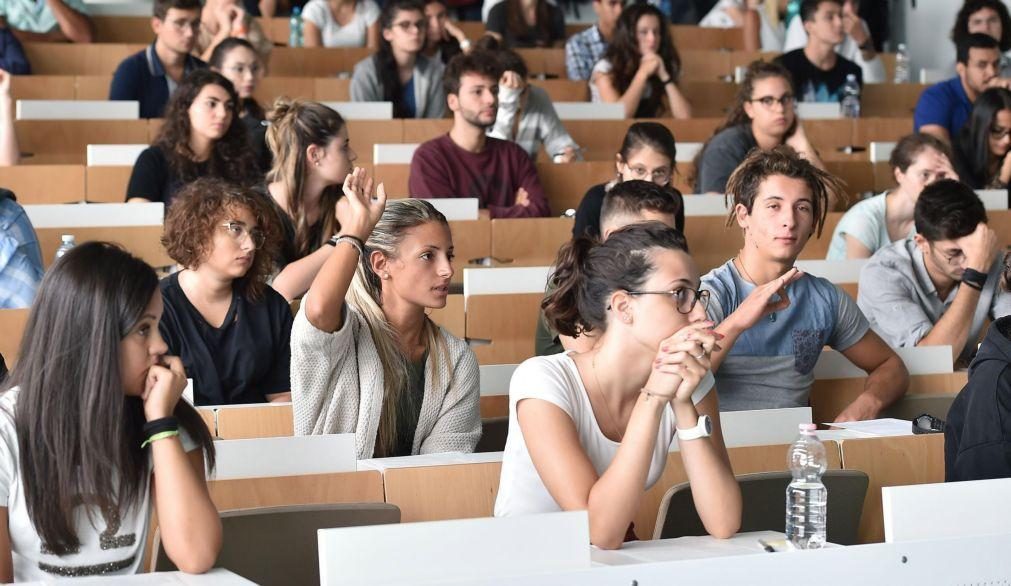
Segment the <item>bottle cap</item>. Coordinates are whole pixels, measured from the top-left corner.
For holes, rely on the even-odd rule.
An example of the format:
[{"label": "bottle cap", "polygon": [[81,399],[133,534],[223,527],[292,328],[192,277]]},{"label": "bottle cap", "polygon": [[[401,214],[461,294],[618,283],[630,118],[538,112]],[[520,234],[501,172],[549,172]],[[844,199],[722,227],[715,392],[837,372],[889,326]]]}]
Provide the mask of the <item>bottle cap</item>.
[{"label": "bottle cap", "polygon": [[66,244],[67,243],[71,243],[75,241],[75,239],[74,235],[70,234],[63,234],[61,237],[61,241]]},{"label": "bottle cap", "polygon": [[801,423],[803,424],[799,424],[799,430],[802,431],[815,431],[816,429],[816,425],[812,423]]}]

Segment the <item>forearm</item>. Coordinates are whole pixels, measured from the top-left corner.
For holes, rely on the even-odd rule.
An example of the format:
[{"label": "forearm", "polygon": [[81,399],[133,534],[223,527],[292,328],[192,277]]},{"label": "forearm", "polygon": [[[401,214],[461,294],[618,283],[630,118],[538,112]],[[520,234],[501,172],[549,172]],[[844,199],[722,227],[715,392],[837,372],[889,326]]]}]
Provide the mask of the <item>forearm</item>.
[{"label": "forearm", "polygon": [[677,119],[685,119],[690,118],[692,114],[691,105],[681,92],[676,83],[665,84],[665,89],[669,104],[672,116]]},{"label": "forearm", "polygon": [[733,312],[729,317],[724,320],[714,328],[714,331],[722,335],[718,343],[718,349],[714,349],[710,356],[711,372],[716,373],[720,366],[727,356],[739,337],[747,328],[738,326],[736,322]]},{"label": "forearm", "polygon": [[61,0],[48,0],[48,4],[58,24],[59,28],[62,32],[71,42],[80,43],[91,43],[93,38],[93,28],[90,19],[85,15],[69,7]]},{"label": "forearm", "polygon": [[12,33],[22,44],[29,43],[63,42],[69,40],[63,33],[58,26],[51,31],[44,33],[40,33],[12,28],[10,29]]},{"label": "forearm", "polygon": [[219,515],[208,493],[205,481],[196,473],[177,436],[154,441],[151,446],[154,469],[154,483],[160,534],[167,554],[180,570],[189,573],[201,573],[210,570],[216,560],[222,541]]},{"label": "forearm", "polygon": [[869,418],[877,417],[881,411],[894,403],[903,397],[908,387],[909,379],[908,372],[898,355],[894,355],[872,371],[866,379],[863,393],[856,398],[850,408],[858,408],[859,412],[869,414]]},{"label": "forearm", "polygon": [[761,50],[761,42],[760,31],[761,23],[759,13],[754,9],[745,9],[744,12],[743,24],[742,22],[744,37],[744,50],[749,51],[757,51]]},{"label": "forearm", "polygon": [[[742,505],[740,489],[729,463],[725,448],[723,444],[720,430],[714,425],[714,435],[706,438],[679,442],[679,447],[686,474],[691,485],[697,511],[708,533],[717,538],[729,538],[740,528]],[[692,404],[681,407],[674,407],[679,428],[686,429],[696,425],[699,415]],[[709,415],[715,420],[719,413]]]},{"label": "forearm", "polygon": [[958,359],[968,339],[969,330],[980,296],[980,292],[967,285],[961,285],[953,303],[931,329],[916,345],[921,346],[950,345],[953,359]]},{"label": "forearm", "polygon": [[14,121],[14,108],[12,98],[8,95],[0,97],[0,166],[18,165],[20,157],[19,145],[17,139]]},{"label": "forearm", "polygon": [[[306,317],[313,326],[324,332],[335,332],[341,327],[344,301],[360,259],[358,249],[347,241],[338,243],[312,282],[309,293],[304,301]],[[364,242],[365,238],[355,235]]]},{"label": "forearm", "polygon": [[271,285],[276,290],[289,302],[302,296],[309,288],[319,271],[329,257],[333,249],[328,246],[321,246],[318,250],[303,258],[286,265],[275,278]]}]

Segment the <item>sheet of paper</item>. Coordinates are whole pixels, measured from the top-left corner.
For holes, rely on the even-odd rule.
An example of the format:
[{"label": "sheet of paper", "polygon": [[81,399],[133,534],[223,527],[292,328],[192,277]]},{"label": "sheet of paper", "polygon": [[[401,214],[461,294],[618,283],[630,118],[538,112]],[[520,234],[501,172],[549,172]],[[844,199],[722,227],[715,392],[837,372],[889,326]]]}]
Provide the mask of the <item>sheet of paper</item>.
[{"label": "sheet of paper", "polygon": [[879,437],[884,436],[899,436],[912,435],[912,421],[890,418],[872,420],[835,423],[825,423],[825,425]]}]

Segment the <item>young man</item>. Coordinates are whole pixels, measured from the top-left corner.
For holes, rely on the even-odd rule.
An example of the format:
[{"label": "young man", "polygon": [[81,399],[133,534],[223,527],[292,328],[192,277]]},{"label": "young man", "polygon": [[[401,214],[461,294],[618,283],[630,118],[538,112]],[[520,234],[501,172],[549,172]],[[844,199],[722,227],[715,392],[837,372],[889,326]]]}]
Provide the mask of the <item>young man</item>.
[{"label": "young man", "polygon": [[970,187],[953,180],[942,180],[925,187],[916,203],[914,212],[916,235],[911,239],[896,242],[876,252],[861,271],[858,304],[870,321],[872,328],[893,347],[951,345],[954,360],[966,365],[971,360],[982,330],[988,321],[1011,314],[1011,295],[1000,293],[998,286],[1003,267],[996,234],[987,224],[987,217],[983,204]]},{"label": "young man", "polygon": [[924,90],[919,99],[914,114],[914,131],[931,134],[950,144],[969,118],[973,103],[979,94],[992,87],[1011,88],[1011,80],[999,78],[1001,55],[998,41],[985,33],[973,33],[965,36],[958,42],[956,58],[956,76]]},{"label": "young man", "polygon": [[[683,199],[681,193],[674,188],[657,185],[651,181],[631,180],[618,183],[606,194],[602,204],[600,220],[600,233],[605,240],[613,231],[631,224],[652,221],[659,221],[683,233],[684,227]],[[535,353],[539,356],[555,354],[569,350],[584,351],[592,348],[594,341],[594,333],[572,338],[560,335],[549,328],[542,312],[540,312],[535,337]],[[546,293],[551,291],[553,286],[549,283]]]},{"label": "young man", "polygon": [[838,54],[834,49],[845,40],[845,33],[841,0],[804,0],[801,5],[800,16],[805,31],[808,37],[806,45],[801,49],[794,50],[777,57],[775,61],[783,65],[792,74],[793,90],[799,101],[812,102],[836,102],[842,99],[842,88],[850,74],[855,75],[862,86],[862,72],[859,66]]},{"label": "young man", "polygon": [[778,147],[770,151],[753,151],[730,177],[726,191],[735,197],[727,225],[738,224],[744,231],[744,246],[736,257],[702,277],[702,289],[710,292],[708,315],[724,338],[711,358],[722,411],[808,406],[814,368],[826,344],[839,351],[850,361],[868,373],[863,393],[838,415],[837,422],[876,418],[880,411],[904,395],[909,375],[900,359],[873,331],[853,300],[830,281],[799,272],[793,265],[810,237],[822,229],[831,192],[841,193],[841,182],[796,155],[790,147]]},{"label": "young man", "polygon": [[477,51],[454,57],[446,67],[444,85],[448,105],[455,118],[450,133],[424,143],[416,151],[410,164],[409,191],[412,197],[432,198],[453,197],[478,197],[480,208],[488,210],[492,218],[542,217],[549,215],[548,206],[533,163],[525,151],[514,143],[490,137],[485,133],[496,121],[498,84],[501,74],[499,63],[494,54]]},{"label": "young man", "polygon": [[[858,14],[860,4],[859,0],[845,0],[842,5],[842,16],[844,35],[843,41],[836,46],[835,50],[838,55],[853,62],[861,68],[864,83],[882,83],[887,81],[884,65],[876,51],[868,26]],[[806,46],[808,42],[808,35],[801,19],[794,19],[787,30],[782,52],[789,52]]]},{"label": "young man", "polygon": [[178,85],[187,74],[196,69],[206,67],[205,63],[191,54],[199,35],[202,4],[200,0],[155,0],[152,25],[157,39],[149,47],[125,59],[118,67],[112,79],[109,100],[136,100],[140,102],[140,118],[161,118],[165,107]]},{"label": "young man", "polygon": [[94,31],[93,25],[87,14],[86,6],[84,0],[0,0],[0,15],[6,20],[6,24],[20,42],[57,42],[92,43]]},{"label": "young man", "polygon": [[624,0],[593,0],[592,6],[597,18],[596,24],[581,32],[570,37],[565,45],[565,54],[567,75],[570,80],[589,80],[593,67],[604,55],[612,38],[616,24],[624,7]]},{"label": "young man", "polygon": [[0,309],[30,308],[44,272],[40,246],[31,222],[23,208],[17,202],[13,193],[8,190],[0,188]]}]

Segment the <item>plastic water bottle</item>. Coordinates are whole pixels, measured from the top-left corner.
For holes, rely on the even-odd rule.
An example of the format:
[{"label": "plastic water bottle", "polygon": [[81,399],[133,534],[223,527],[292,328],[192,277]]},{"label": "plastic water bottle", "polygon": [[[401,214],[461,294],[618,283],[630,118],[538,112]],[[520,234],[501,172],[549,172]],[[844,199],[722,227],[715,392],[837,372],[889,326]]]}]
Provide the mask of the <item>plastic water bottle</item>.
[{"label": "plastic water bottle", "polygon": [[788,27],[793,18],[799,16],[801,0],[790,0],[788,2],[783,20],[784,28]]},{"label": "plastic water bottle", "polygon": [[848,74],[846,81],[842,88],[843,97],[841,101],[842,115],[847,118],[859,118],[861,106],[860,101],[860,87],[855,74]]},{"label": "plastic water bottle", "polygon": [[289,23],[289,47],[303,47],[303,23],[301,13],[301,8],[296,6],[291,11],[291,15]]},{"label": "plastic water bottle", "polygon": [[827,467],[827,462],[825,448],[814,433],[815,424],[799,424],[800,434],[789,449],[788,460],[793,478],[786,491],[786,535],[789,542],[797,549],[819,549],[826,543],[827,490],[820,479]]},{"label": "plastic water bottle", "polygon": [[901,84],[910,82],[910,60],[905,43],[898,43],[895,61],[894,83]]},{"label": "plastic water bottle", "polygon": [[76,246],[75,236],[71,234],[63,234],[61,238],[62,243],[55,253],[55,260],[59,260],[63,255]]}]

